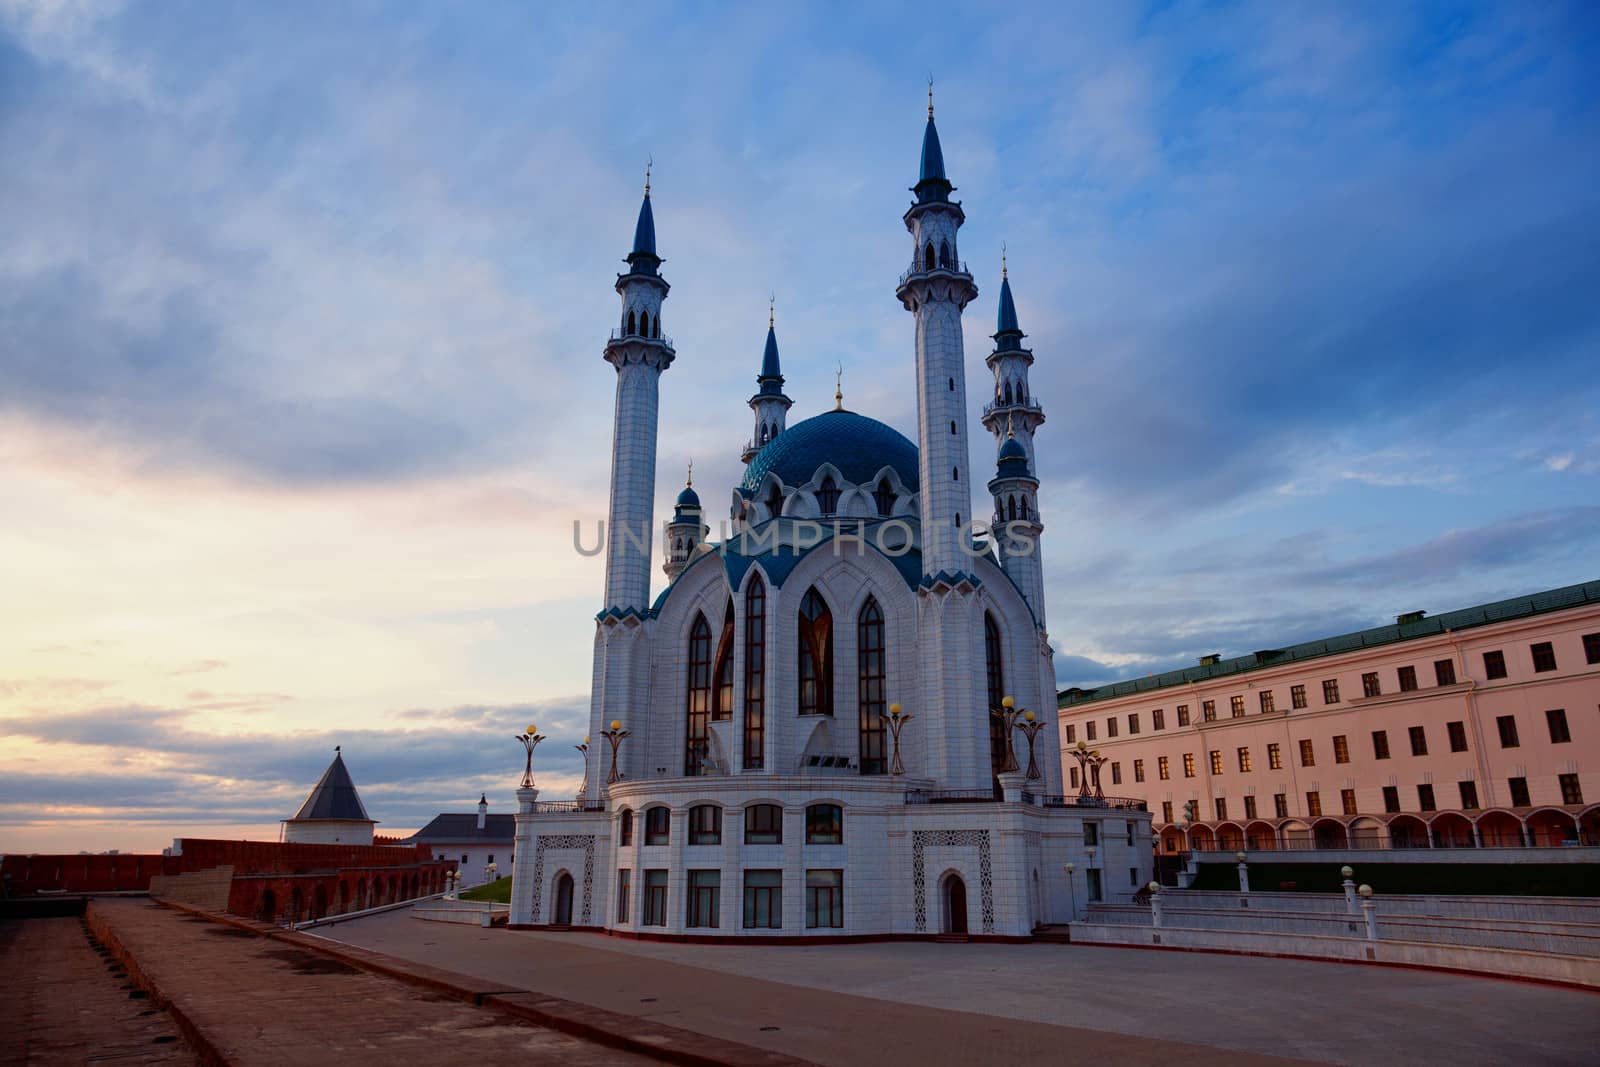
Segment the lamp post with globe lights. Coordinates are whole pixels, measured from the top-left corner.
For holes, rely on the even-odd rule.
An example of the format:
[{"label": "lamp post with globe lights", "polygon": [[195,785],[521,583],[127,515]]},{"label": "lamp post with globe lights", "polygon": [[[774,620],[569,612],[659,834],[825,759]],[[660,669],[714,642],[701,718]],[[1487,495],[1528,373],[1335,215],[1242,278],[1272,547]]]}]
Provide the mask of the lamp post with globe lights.
[{"label": "lamp post with globe lights", "polygon": [[1347,865],[1340,868],[1340,872],[1348,915],[1355,915],[1358,909],[1356,885],[1353,879],[1354,872],[1352,867]]},{"label": "lamp post with globe lights", "polygon": [[625,776],[618,770],[618,751],[621,741],[632,733],[624,728],[621,720],[612,720],[609,729],[602,731],[602,736],[609,742],[611,759],[607,782],[608,786],[620,780]]},{"label": "lamp post with globe lights", "polygon": [[1364,915],[1366,931],[1366,936],[1369,941],[1376,941],[1378,937],[1377,924],[1375,912],[1376,905],[1371,899],[1374,891],[1370,885],[1364,884],[1359,887],[1357,891],[1361,898],[1361,908]]},{"label": "lamp post with globe lights", "polygon": [[534,751],[538,744],[546,738],[542,735],[538,734],[536,725],[530,724],[524,733],[515,736],[522,743],[526,752],[525,772],[521,782],[521,788],[526,789],[535,788],[531,769],[531,763]]},{"label": "lamp post with globe lights", "polygon": [[[1107,758],[1095,750],[1090,750],[1085,741],[1079,741],[1074,749],[1069,750],[1080,764],[1080,783],[1079,794],[1080,800],[1086,800],[1092,796],[1099,801],[1104,799],[1099,773],[1101,766]],[[1091,790],[1091,776],[1093,781]]]},{"label": "lamp post with globe lights", "polygon": [[1246,894],[1250,892],[1248,873],[1247,853],[1239,850],[1236,855],[1240,894]]},{"label": "lamp post with globe lights", "polygon": [[1037,735],[1045,727],[1043,721],[1039,720],[1034,712],[1030,710],[1024,710],[1022,714],[1023,722],[1016,724],[1015,728],[1023,732],[1027,742],[1028,758],[1027,779],[1031,781],[1040,779],[1042,775],[1037,764],[1035,754],[1035,744]]},{"label": "lamp post with globe lights", "polygon": [[900,751],[900,738],[902,727],[914,717],[911,713],[903,712],[900,703],[891,703],[889,707],[888,714],[881,716],[892,734],[892,758],[890,766],[890,776],[896,776],[905,774]]},{"label": "lamp post with globe lights", "polygon": [[1159,882],[1152,880],[1146,887],[1150,895],[1150,902],[1153,927],[1160,928],[1162,924],[1162,911],[1161,888]]},{"label": "lamp post with globe lights", "polygon": [[997,709],[991,709],[990,716],[999,721],[1003,732],[1004,760],[998,772],[1001,774],[1017,772],[1019,769],[1011,739],[1017,719],[1023,712],[1016,708],[1014,698],[1008,695],[1002,698],[1001,707]]},{"label": "lamp post with globe lights", "polygon": [[1066,874],[1069,890],[1069,900],[1071,921],[1076,921],[1075,884],[1074,878],[1076,867],[1075,863],[1069,862],[1062,866]]}]

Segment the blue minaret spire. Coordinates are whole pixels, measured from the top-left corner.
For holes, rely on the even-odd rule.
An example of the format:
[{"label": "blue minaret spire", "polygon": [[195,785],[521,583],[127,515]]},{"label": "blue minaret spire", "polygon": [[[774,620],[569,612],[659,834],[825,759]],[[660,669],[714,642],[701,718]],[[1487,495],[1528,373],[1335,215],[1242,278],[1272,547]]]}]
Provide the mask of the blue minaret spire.
[{"label": "blue minaret spire", "polygon": [[778,346],[775,333],[775,296],[769,302],[769,326],[764,347],[760,372],[757,377],[758,391],[748,402],[755,418],[753,435],[741,451],[741,461],[748,464],[762,448],[785,429],[787,412],[794,402],[783,393],[784,378],[781,372]]}]

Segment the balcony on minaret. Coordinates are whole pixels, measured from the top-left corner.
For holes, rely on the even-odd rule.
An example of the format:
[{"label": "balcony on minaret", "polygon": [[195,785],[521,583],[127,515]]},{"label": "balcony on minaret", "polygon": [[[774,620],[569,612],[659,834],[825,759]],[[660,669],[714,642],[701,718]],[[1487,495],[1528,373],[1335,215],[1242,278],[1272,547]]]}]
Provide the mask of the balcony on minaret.
[{"label": "balcony on minaret", "polygon": [[971,275],[965,262],[952,259],[943,265],[937,264],[931,268],[927,268],[921,265],[917,265],[900,276],[897,285],[897,290],[904,287],[911,279],[921,277],[931,277],[943,274],[954,277],[963,277],[970,280]]},{"label": "balcony on minaret", "polygon": [[666,335],[658,334],[651,336],[624,328],[611,330],[609,340],[613,342],[633,340],[656,344],[675,351],[672,338]]},{"label": "balcony on minaret", "polygon": [[1017,414],[1030,413],[1042,415],[1042,406],[1035,400],[1030,398],[1025,400],[1010,400],[998,399],[985,404],[982,409],[982,416],[986,419],[990,416],[996,414],[1016,413]]}]

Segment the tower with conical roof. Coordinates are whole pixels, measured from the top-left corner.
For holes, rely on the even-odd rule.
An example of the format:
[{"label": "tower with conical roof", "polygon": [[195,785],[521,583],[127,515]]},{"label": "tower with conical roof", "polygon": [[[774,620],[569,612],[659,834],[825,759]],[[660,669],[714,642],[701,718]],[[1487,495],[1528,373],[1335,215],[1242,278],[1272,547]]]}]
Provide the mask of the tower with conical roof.
[{"label": "tower with conical roof", "polygon": [[334,758],[295,815],[283,821],[283,840],[292,843],[316,843],[372,845],[375,821],[369,817],[342,757],[340,747],[336,746]]},{"label": "tower with conical roof", "polygon": [[1042,408],[1030,392],[1028,375],[1034,354],[1022,346],[1024,335],[1020,328],[1003,252],[1001,286],[994,351],[985,359],[994,376],[994,399],[983,407],[983,424],[996,436],[997,472],[989,487],[995,506],[993,525],[1002,566],[1018,585],[1033,612],[1038,627],[1043,630],[1046,624],[1039,538],[1043,528],[1038,509],[1037,460],[1033,434],[1045,420]]},{"label": "tower with conical roof", "polygon": [[703,522],[701,502],[693,487],[691,461],[685,486],[677,497],[672,518],[666,527],[667,549],[664,570],[669,581],[673,581],[695,557],[707,531]]},{"label": "tower with conical roof", "polygon": [[749,464],[759,450],[785,429],[787,413],[793,402],[783,391],[784,378],[781,372],[778,347],[775,335],[774,312],[769,304],[769,326],[763,354],[761,370],[757,379],[758,391],[748,402],[754,415],[755,425],[752,437],[741,452],[741,462]]}]

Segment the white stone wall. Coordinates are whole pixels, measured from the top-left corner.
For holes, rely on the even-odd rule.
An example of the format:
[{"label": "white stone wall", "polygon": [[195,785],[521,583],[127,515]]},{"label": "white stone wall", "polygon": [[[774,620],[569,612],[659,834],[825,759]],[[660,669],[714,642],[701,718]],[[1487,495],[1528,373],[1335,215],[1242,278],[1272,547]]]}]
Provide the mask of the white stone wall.
[{"label": "white stone wall", "polygon": [[296,821],[288,819],[285,823],[284,840],[288,843],[343,844],[352,845],[372,845],[374,836],[374,823],[365,821],[315,820]]},{"label": "white stone wall", "polygon": [[455,861],[461,877],[461,887],[468,888],[483,884],[489,880],[484,870],[490,862],[497,863],[498,871],[496,877],[506,877],[513,874],[514,842],[485,843],[481,841],[457,842],[426,842],[435,858]]}]

